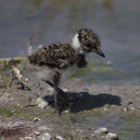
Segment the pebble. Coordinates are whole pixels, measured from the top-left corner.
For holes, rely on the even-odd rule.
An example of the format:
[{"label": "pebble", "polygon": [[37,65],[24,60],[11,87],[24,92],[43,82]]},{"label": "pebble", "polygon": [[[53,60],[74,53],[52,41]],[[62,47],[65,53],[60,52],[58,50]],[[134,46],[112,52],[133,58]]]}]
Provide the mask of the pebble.
[{"label": "pebble", "polygon": [[30,79],[27,78],[26,77],[24,81],[26,82]]},{"label": "pebble", "polygon": [[104,108],[104,112],[108,110],[108,108]]},{"label": "pebble", "polygon": [[134,110],[135,108],[133,106],[129,109]]},{"label": "pebble", "polygon": [[42,132],[43,132],[47,130],[51,130],[51,129],[45,126],[41,126],[37,128],[39,129],[38,130]]},{"label": "pebble", "polygon": [[57,135],[55,135],[55,138],[58,140],[63,140],[63,138],[61,136]]},{"label": "pebble", "polygon": [[98,136],[98,139],[109,140],[119,140],[118,136],[116,135],[118,134],[108,132],[108,129],[104,127],[102,127],[94,131],[94,134],[92,134],[93,139],[94,137],[97,138]]},{"label": "pebble", "polygon": [[37,104],[39,108],[43,109],[48,106],[48,102],[45,102],[42,98],[38,98],[36,101],[36,105]]},{"label": "pebble", "polygon": [[16,110],[13,110],[11,111],[13,114],[17,112]]},{"label": "pebble", "polygon": [[53,87],[52,89],[51,87],[47,89],[47,92],[53,92]]},{"label": "pebble", "polygon": [[12,125],[12,122],[10,122],[6,125],[9,127],[13,126]]},{"label": "pebble", "polygon": [[13,124],[11,124],[11,127],[18,127],[23,126],[23,122],[19,121],[18,121]]},{"label": "pebble", "polygon": [[34,134],[38,136],[40,135],[40,132],[36,131],[33,131]]},{"label": "pebble", "polygon": [[123,110],[124,112],[128,111],[128,108],[126,107],[125,106]]},{"label": "pebble", "polygon": [[67,110],[63,111],[68,114],[70,112]]},{"label": "pebble", "polygon": [[64,92],[68,92],[68,88],[64,88],[63,90]]},{"label": "pebble", "polygon": [[104,127],[102,127],[94,131],[95,134],[103,134],[108,133],[108,129]]},{"label": "pebble", "polygon": [[26,137],[23,139],[28,140],[33,140],[33,138],[31,137]]},{"label": "pebble", "polygon": [[40,140],[51,140],[51,135],[49,133],[45,133],[38,137],[39,139]]},{"label": "pebble", "polygon": [[34,123],[41,120],[39,119],[41,118],[36,117],[33,119],[33,121]]},{"label": "pebble", "polygon": [[118,138],[117,134],[113,133],[109,133],[104,137],[108,140],[118,140]]}]

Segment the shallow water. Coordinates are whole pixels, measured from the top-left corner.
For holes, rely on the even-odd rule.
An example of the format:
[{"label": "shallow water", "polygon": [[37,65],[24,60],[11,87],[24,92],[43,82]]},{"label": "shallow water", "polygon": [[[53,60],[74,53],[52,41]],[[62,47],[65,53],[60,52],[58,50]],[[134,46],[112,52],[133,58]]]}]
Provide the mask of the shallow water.
[{"label": "shallow water", "polygon": [[108,79],[116,80],[125,79],[125,81],[133,83],[140,82],[139,78],[136,78],[140,76],[140,65],[139,61],[140,55],[140,38],[139,40],[140,32],[140,27],[139,29],[140,21],[140,9],[139,11],[140,4],[139,0],[98,0],[81,0],[73,1],[75,0],[68,1],[62,0],[58,2],[57,0],[37,0],[33,1],[23,0],[14,0],[14,2],[9,0],[5,1],[1,0],[0,3],[0,58],[7,57],[12,57],[16,56],[27,55],[27,40],[32,34],[34,38],[33,45],[36,46],[40,44],[48,44],[58,42],[71,42],[72,35],[79,29],[82,27],[90,28],[97,32],[100,35],[102,44],[102,49],[106,55],[106,59],[103,59],[98,56],[94,55],[90,60],[100,60],[104,62],[110,63],[113,68],[117,69],[118,74],[112,77],[109,73],[106,78],[102,75],[90,77],[91,81],[96,78],[101,80],[106,79],[108,82]]},{"label": "shallow water", "polygon": [[0,58],[7,57],[11,57],[27,55],[27,41],[30,36],[33,35],[33,45],[36,46],[40,44],[48,44],[58,42],[71,42],[72,35],[79,29],[83,27],[91,28],[92,29],[99,34],[101,39],[103,52],[107,55],[105,59],[103,59],[98,56],[94,55],[91,57],[91,61],[96,59],[106,63],[111,63],[111,67],[119,72],[113,76],[109,74],[105,75],[101,73],[97,75],[92,74],[87,78],[91,77],[89,81],[94,81],[94,79],[99,79],[99,81],[104,81],[102,80],[110,81],[110,79],[114,81],[119,81],[121,80],[126,82],[135,83],[140,82],[138,78],[140,75],[140,65],[139,61],[140,55],[140,38],[139,40],[140,32],[140,27],[139,29],[140,21],[140,9],[139,11],[140,4],[139,0],[98,0],[81,0],[73,1],[75,0],[68,1],[62,0],[58,2],[57,0],[36,0],[32,1],[24,0],[13,0],[15,1],[7,0],[8,1],[1,0],[0,3]]}]

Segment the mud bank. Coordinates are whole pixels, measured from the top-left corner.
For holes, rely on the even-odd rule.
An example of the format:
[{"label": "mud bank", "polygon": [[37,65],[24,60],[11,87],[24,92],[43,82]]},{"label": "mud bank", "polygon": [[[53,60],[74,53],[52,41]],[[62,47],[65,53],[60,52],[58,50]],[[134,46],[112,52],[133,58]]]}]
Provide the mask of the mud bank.
[{"label": "mud bank", "polygon": [[[54,140],[57,134],[64,139],[82,140],[89,139],[93,140],[93,135],[95,130],[101,127],[106,127],[109,131],[113,133],[117,133],[120,139],[126,140],[133,139],[138,140],[140,136],[139,130],[140,126],[140,86],[136,84],[134,85],[126,83],[120,84],[115,85],[110,82],[110,84],[95,83],[89,84],[85,83],[83,79],[77,78],[72,78],[68,80],[63,84],[62,89],[68,94],[69,98],[73,98],[73,102],[70,107],[63,111],[60,117],[54,113],[53,102],[52,89],[42,81],[41,81],[32,75],[32,70],[27,68],[27,60],[19,58],[14,60],[1,60],[0,63],[1,67],[0,68],[0,119],[0,130],[6,129],[8,126],[17,122],[21,122],[18,127],[20,126],[19,132],[16,136],[19,138],[25,138],[25,136],[32,137],[31,132],[38,131],[38,128],[42,126],[45,127],[45,133],[49,133]],[[11,89],[15,85],[13,84],[10,89],[7,88],[11,75],[11,69],[13,65],[14,65],[20,69],[24,78],[27,78],[27,84],[32,90]],[[41,109],[36,102],[39,97],[47,103],[45,107]],[[11,133],[15,133],[14,129],[8,133],[11,139],[14,138]],[[2,132],[1,134],[3,137],[4,135]],[[40,135],[36,133],[35,135]]]}]

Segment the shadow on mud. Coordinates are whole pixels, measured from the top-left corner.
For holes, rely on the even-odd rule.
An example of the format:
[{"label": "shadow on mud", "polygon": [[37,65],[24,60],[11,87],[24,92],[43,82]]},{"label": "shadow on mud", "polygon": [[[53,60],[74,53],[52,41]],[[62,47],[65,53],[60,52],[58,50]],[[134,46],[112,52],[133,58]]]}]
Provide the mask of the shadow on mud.
[{"label": "shadow on mud", "polygon": [[[121,105],[121,101],[120,97],[113,95],[105,93],[101,93],[97,95],[91,95],[87,92],[83,92],[73,93],[67,92],[66,94],[68,95],[70,102],[70,112],[77,113],[82,111],[91,109],[95,108],[99,108],[107,104],[111,105],[115,105],[119,106]],[[53,95],[48,95],[42,98],[44,99],[44,100],[49,103],[50,106],[54,107],[54,100]]]}]

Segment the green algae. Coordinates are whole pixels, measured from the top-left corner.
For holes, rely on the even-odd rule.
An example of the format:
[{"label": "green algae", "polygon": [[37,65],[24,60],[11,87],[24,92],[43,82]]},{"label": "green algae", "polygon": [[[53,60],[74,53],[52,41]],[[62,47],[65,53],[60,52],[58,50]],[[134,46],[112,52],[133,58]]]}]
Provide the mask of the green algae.
[{"label": "green algae", "polygon": [[0,116],[4,116],[9,117],[13,116],[13,114],[10,108],[8,107],[0,107]]},{"label": "green algae", "polygon": [[86,122],[85,118],[82,116],[77,115],[79,114],[73,115],[75,114],[69,114],[65,115],[65,116],[63,120],[65,123],[70,123],[72,124],[77,123],[81,123],[79,124]]},{"label": "green algae", "polygon": [[12,68],[12,66],[16,66],[22,62],[24,58],[25,57],[17,57],[13,58],[6,58],[0,59],[0,71],[2,71],[11,70]]},{"label": "green algae", "polygon": [[80,69],[71,75],[70,78],[74,78],[85,77],[89,75],[96,74],[109,75],[115,73],[115,71],[111,66],[99,61],[97,61],[89,63],[87,67],[83,68]]},{"label": "green algae", "polygon": [[30,120],[33,120],[37,115],[31,111],[27,109],[23,108],[16,107],[16,111],[17,111],[14,115],[17,117],[23,117]]}]

